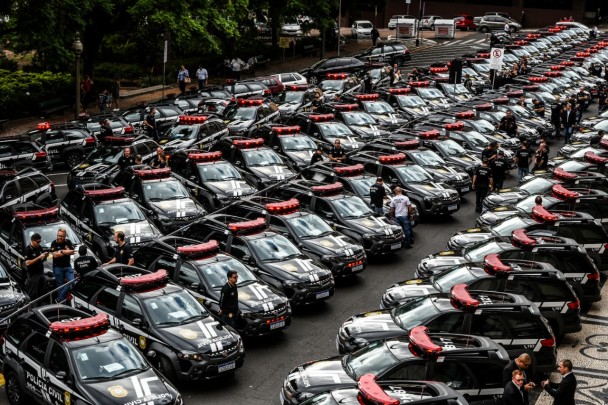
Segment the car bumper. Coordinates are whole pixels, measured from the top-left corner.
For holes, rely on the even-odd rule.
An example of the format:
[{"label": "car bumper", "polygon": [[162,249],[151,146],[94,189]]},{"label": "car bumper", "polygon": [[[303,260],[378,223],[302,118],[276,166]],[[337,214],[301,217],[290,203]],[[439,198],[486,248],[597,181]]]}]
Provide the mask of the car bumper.
[{"label": "car bumper", "polygon": [[[196,362],[188,360],[178,360],[181,370],[178,374],[178,379],[181,381],[193,381],[206,380],[230,374],[243,366],[244,362],[244,354],[237,354],[230,359],[226,358],[210,360],[211,361],[205,363],[201,362]],[[227,371],[222,371],[223,366]]]}]

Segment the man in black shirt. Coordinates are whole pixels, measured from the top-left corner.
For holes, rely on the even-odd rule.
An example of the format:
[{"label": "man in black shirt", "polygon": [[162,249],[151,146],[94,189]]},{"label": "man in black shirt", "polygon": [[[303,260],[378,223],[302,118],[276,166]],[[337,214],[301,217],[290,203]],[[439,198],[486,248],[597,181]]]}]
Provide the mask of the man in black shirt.
[{"label": "man in black shirt", "polygon": [[86,245],[80,245],[78,251],[79,257],[74,260],[74,268],[75,272],[82,276],[86,275],[89,272],[96,269],[98,264],[94,257],[90,255],[87,255],[88,251]]},{"label": "man in black shirt", "polygon": [[125,240],[125,236],[124,232],[120,231],[116,231],[114,235],[114,239],[118,246],[115,249],[113,258],[105,264],[121,263],[127,265],[134,265],[134,259],[132,250],[129,244]]},{"label": "man in black shirt", "polygon": [[32,301],[36,299],[42,295],[42,291],[44,276],[44,261],[46,260],[47,254],[41,247],[41,235],[35,232],[31,237],[31,243],[25,249],[24,255],[26,260],[25,264],[27,267],[27,278],[28,282],[27,289],[27,293]]},{"label": "man in black shirt", "polygon": [[506,176],[507,168],[507,163],[504,158],[504,152],[501,150],[499,150],[495,159],[491,162],[490,166],[492,173],[494,189],[498,190],[503,188],[503,184]]},{"label": "man in black shirt", "polygon": [[106,137],[113,136],[113,132],[110,126],[110,121],[106,119],[104,119],[100,121],[100,126],[101,126],[99,135],[97,137],[99,141],[102,145],[105,141]]},{"label": "man in black shirt", "polygon": [[314,165],[316,163],[320,161],[323,161],[323,150],[321,146],[319,145],[318,145],[316,150],[313,154],[311,158],[310,165]]},{"label": "man in black shirt", "polygon": [[508,110],[505,115],[501,120],[499,125],[499,129],[504,131],[511,137],[515,137],[517,133],[517,126],[516,119],[510,110]]},{"label": "man in black shirt", "polygon": [[238,275],[235,270],[229,270],[227,273],[227,283],[222,288],[219,303],[219,307],[220,309],[218,314],[221,315],[223,320],[229,325],[234,328],[236,328],[236,323],[239,311],[238,308],[238,296],[237,285]]},{"label": "man in black shirt", "polygon": [[478,167],[474,175],[472,183],[472,187],[476,192],[476,204],[475,211],[481,214],[482,207],[482,203],[484,199],[492,188],[493,184],[492,173],[491,169],[488,167],[488,163],[487,159],[484,159],[482,165],[483,166]]},{"label": "man in black shirt", "polygon": [[157,126],[155,118],[156,109],[153,107],[151,107],[148,114],[146,116],[143,123],[145,128],[146,128],[148,136],[156,141],[158,141],[158,135]]},{"label": "man in black shirt", "polygon": [[532,171],[541,170],[546,170],[548,163],[549,151],[545,142],[542,142],[539,147],[535,154],[535,160],[534,165]]},{"label": "man in black shirt", "polygon": [[527,141],[523,141],[521,147],[517,152],[515,156],[514,161],[518,168],[518,178],[521,183],[524,176],[529,174],[529,167],[532,156],[532,152],[528,149],[528,145]]},{"label": "man in black shirt", "polygon": [[322,105],[321,94],[320,92],[315,92],[315,96],[312,102],[311,101],[311,106],[313,111],[317,111]]},{"label": "man in black shirt", "polygon": [[556,96],[556,100],[551,105],[551,121],[554,126],[555,130],[555,137],[559,137],[561,133],[561,114],[563,106],[560,100],[560,96]]},{"label": "man in black shirt", "polygon": [[345,152],[343,148],[341,147],[341,143],[339,139],[335,139],[334,145],[330,151],[329,156],[330,161],[343,162],[346,160]]},{"label": "man in black shirt", "polygon": [[384,211],[383,207],[384,203],[384,199],[386,196],[386,190],[385,190],[382,177],[378,177],[376,181],[370,188],[370,204],[375,213],[379,216],[384,215]]},{"label": "man in black shirt", "polygon": [[570,138],[573,132],[573,128],[576,123],[577,115],[576,111],[572,108],[572,104],[568,103],[565,107],[564,111],[562,113],[561,119],[563,124],[565,137],[564,140],[564,144],[568,144],[570,142]]},{"label": "man in black shirt", "polygon": [[533,109],[534,111],[539,117],[544,118],[545,112],[545,105],[543,101],[536,99],[534,99],[533,102]]},{"label": "man in black shirt", "polygon": [[121,171],[127,170],[126,169],[126,168],[135,164],[135,159],[133,155],[131,153],[131,147],[126,146],[128,147],[125,147],[123,152],[123,156],[120,157],[117,163]]},{"label": "man in black shirt", "polygon": [[498,146],[498,142],[494,141],[493,141],[482,151],[481,156],[482,161],[487,158],[489,164],[491,164],[494,159],[496,158]]},{"label": "man in black shirt", "polygon": [[[57,239],[52,242],[50,248],[53,258],[53,271],[57,287],[59,287],[74,280],[74,271],[70,263],[70,259],[75,251],[72,242],[68,239],[66,239],[67,231],[63,228],[59,228],[57,232]],[[57,302],[63,302],[66,298],[68,292],[71,286],[67,286],[58,291]]]}]

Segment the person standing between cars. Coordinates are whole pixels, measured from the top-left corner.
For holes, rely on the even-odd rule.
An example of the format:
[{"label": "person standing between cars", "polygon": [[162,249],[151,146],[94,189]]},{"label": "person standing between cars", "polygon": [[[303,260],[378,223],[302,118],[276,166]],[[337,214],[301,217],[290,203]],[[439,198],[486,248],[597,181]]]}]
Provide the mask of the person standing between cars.
[{"label": "person standing between cars", "polygon": [[523,372],[520,370],[513,370],[511,380],[505,384],[503,393],[502,400],[503,405],[528,405],[527,396],[525,395],[524,384],[525,378]]},{"label": "person standing between cars", "polygon": [[196,74],[198,82],[198,90],[203,90],[204,88],[207,84],[208,77],[208,73],[206,69],[201,65],[199,65],[198,70],[197,68]]},{"label": "person standing between cars", "polygon": [[521,28],[524,29],[525,27],[525,23],[526,15],[524,10],[522,10],[521,15]]},{"label": "person standing between cars", "polygon": [[125,235],[123,231],[116,231],[114,235],[114,239],[118,246],[115,249],[113,258],[105,264],[107,265],[115,263],[118,263],[126,265],[134,265],[134,259],[132,250],[131,246],[127,243],[125,239]]},{"label": "person standing between cars", "polygon": [[156,120],[155,115],[157,111],[155,107],[150,107],[148,114],[145,117],[143,124],[147,131],[147,135],[154,140],[158,142],[158,132]]},{"label": "person standing between cars", "polygon": [[[533,360],[530,354],[526,353],[522,353],[516,358],[512,360],[507,364],[503,370],[502,375],[502,381],[503,385],[508,384],[511,380],[514,371],[520,371],[523,375],[525,380],[523,383],[525,401],[528,402],[528,392],[535,387],[534,383],[529,381],[531,376],[527,374],[526,370],[530,369]],[[539,195],[536,199],[541,198],[542,203],[542,199]],[[538,206],[538,200],[537,203]]]},{"label": "person standing between cars", "polygon": [[393,67],[391,71],[389,82],[390,87],[391,86],[401,80],[401,73],[399,68],[398,67],[397,63],[394,63]]},{"label": "person standing between cars", "polygon": [[539,117],[544,118],[545,112],[545,105],[543,101],[537,99],[533,99],[533,109],[534,111]]},{"label": "person standing between cars", "polygon": [[391,201],[389,205],[390,209],[390,216],[394,219],[396,223],[402,227],[404,235],[404,248],[408,249],[412,248],[412,234],[411,219],[413,216],[414,211],[410,199],[406,196],[404,196],[401,187],[395,187],[394,192],[395,196]]},{"label": "person standing between cars", "polygon": [[320,92],[321,91],[315,91],[314,99],[312,100],[311,105],[312,111],[317,111],[322,105],[323,104],[321,99],[322,95]]},{"label": "person standing between cars", "polygon": [[135,159],[131,152],[131,147],[128,146],[123,149],[123,156],[120,157],[117,163],[117,164],[122,172],[123,171],[127,169],[126,168],[135,164]]},{"label": "person standing between cars", "polygon": [[508,23],[509,22],[505,22],[504,28],[503,29],[506,34],[510,36],[511,36],[511,29]]},{"label": "person standing between cars", "polygon": [[319,145],[317,145],[317,147],[311,158],[310,165],[314,165],[316,163],[320,161],[323,161],[323,148]]},{"label": "person standing between cars", "polygon": [[372,92],[372,87],[373,83],[372,82],[372,78],[370,72],[368,71],[365,75],[363,80],[364,86],[364,93],[368,93],[368,94]]},{"label": "person standing between cars", "polygon": [[572,361],[565,359],[560,361],[557,370],[563,377],[561,383],[552,383],[548,380],[543,381],[541,384],[545,391],[554,398],[554,405],[575,405],[575,400],[574,398],[577,386],[577,381],[575,376],[572,371],[573,368]]},{"label": "person standing between cars", "polygon": [[491,160],[489,167],[492,169],[493,187],[496,190],[502,189],[506,175],[507,171],[507,163],[504,157],[504,150],[498,150],[496,158],[492,162]]},{"label": "person standing between cars", "polygon": [[515,156],[514,161],[518,168],[518,179],[520,183],[525,175],[529,175],[529,169],[530,161],[532,156],[532,152],[528,148],[528,143],[529,142],[525,141],[521,143],[521,148],[517,151]]},{"label": "person standing between cars", "polygon": [[239,311],[238,306],[238,292],[237,290],[238,274],[235,270],[229,270],[227,273],[227,282],[222,288],[219,303],[219,310],[218,314],[222,317],[222,320],[232,327],[236,329],[236,323]]},{"label": "person standing between cars", "polygon": [[600,86],[598,92],[598,114],[602,113],[605,109],[606,103],[608,96],[607,90],[605,86]]},{"label": "person standing between cars", "polygon": [[44,252],[41,246],[41,235],[37,233],[33,233],[30,238],[30,244],[26,247],[24,252],[25,262],[27,269],[27,293],[30,298],[33,301],[43,294],[44,266],[44,261],[46,260],[48,253]]},{"label": "person standing between cars", "polygon": [[374,212],[379,216],[384,215],[384,210],[383,208],[384,204],[384,200],[386,196],[386,192],[383,181],[383,177],[377,177],[376,182],[370,186],[370,204]]},{"label": "person standing between cars", "polygon": [[99,93],[97,103],[98,103],[98,107],[100,111],[100,114],[106,114],[107,108],[111,100],[107,89],[104,89],[103,91]]},{"label": "person standing between cars", "polygon": [[532,171],[541,170],[546,170],[548,163],[549,152],[546,142],[541,142],[538,149],[535,154],[535,160],[534,165]]},{"label": "person standing between cars", "polygon": [[341,147],[341,141],[338,139],[336,139],[332,148],[329,153],[329,158],[331,161],[340,162],[344,162],[346,159],[344,148]]},{"label": "person standing between cars", "polygon": [[168,166],[167,155],[166,156],[162,147],[158,146],[156,150],[156,155],[152,160],[152,164],[150,165],[154,168],[164,168]]},{"label": "person standing between cars", "polygon": [[487,159],[489,164],[490,165],[497,155],[498,146],[498,142],[497,141],[493,141],[490,143],[482,150],[481,157],[482,160]]},{"label": "person standing between cars", "polygon": [[579,104],[579,123],[582,118],[582,113],[586,111],[588,107],[590,100],[588,93],[586,92],[584,87],[581,87],[576,95],[577,101],[578,106]]},{"label": "person standing between cars", "polygon": [[241,80],[241,70],[243,63],[243,61],[238,58],[239,57],[232,59],[231,63],[231,67],[233,74],[234,79],[237,80]]},{"label": "person standing between cars", "polygon": [[[50,248],[53,258],[53,271],[57,287],[59,287],[68,282],[71,282],[74,278],[74,271],[70,264],[70,258],[75,252],[72,242],[68,239],[66,239],[67,231],[63,228],[59,228],[57,232],[57,239],[52,242]],[[58,291],[57,302],[62,302],[65,300],[70,287],[67,286]]]},{"label": "person standing between cars", "polygon": [[105,143],[106,138],[109,137],[113,136],[113,132],[108,119],[102,119],[100,122],[100,132],[97,136],[97,138],[101,144]]},{"label": "person standing between cars", "polygon": [[190,77],[189,72],[185,67],[184,65],[181,65],[180,69],[178,72],[177,76],[177,80],[181,94],[185,93],[186,85],[188,83],[190,83]]},{"label": "person standing between cars", "polygon": [[482,205],[483,201],[488,194],[492,189],[493,185],[493,181],[492,172],[488,165],[488,159],[482,159],[482,166],[478,167],[473,177],[472,183],[472,187],[476,192],[476,201],[475,212],[481,213],[482,209]]},{"label": "person standing between cars", "polygon": [[561,116],[563,108],[560,96],[556,96],[555,101],[551,105],[551,121],[554,126],[555,130],[555,138],[559,138],[561,134]]},{"label": "person standing between cars", "polygon": [[372,45],[375,47],[377,43],[377,41],[380,36],[380,34],[376,27],[374,26],[371,31],[371,33]]},{"label": "person standing between cars", "polygon": [[92,87],[94,83],[92,79],[91,79],[89,75],[85,75],[81,83],[82,105],[82,111],[86,111],[89,102],[91,97],[92,91]]},{"label": "person standing between cars", "polygon": [[74,260],[74,268],[75,272],[81,276],[87,275],[87,273],[96,269],[98,264],[96,260],[92,255],[88,255],[88,250],[86,245],[80,245],[78,251],[79,257]]},{"label": "person standing between cars", "polygon": [[561,119],[564,129],[564,133],[565,137],[564,140],[564,144],[568,144],[570,142],[570,138],[573,132],[573,128],[576,122],[576,112],[572,110],[572,103],[567,103],[563,112],[562,111]]},{"label": "person standing between cars", "polygon": [[501,120],[499,124],[499,129],[504,131],[511,137],[515,137],[517,134],[517,123],[515,118],[510,110],[507,110],[505,116]]}]

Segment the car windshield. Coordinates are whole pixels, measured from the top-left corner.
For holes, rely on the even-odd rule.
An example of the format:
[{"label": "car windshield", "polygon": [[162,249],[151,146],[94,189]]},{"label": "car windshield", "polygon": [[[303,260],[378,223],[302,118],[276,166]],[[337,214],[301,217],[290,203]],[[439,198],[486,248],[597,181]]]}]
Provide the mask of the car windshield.
[{"label": "car windshield", "polygon": [[369,206],[358,197],[356,196],[347,196],[347,197],[331,200],[332,205],[336,208],[336,210],[341,217],[345,219],[351,219],[365,217],[373,214]]},{"label": "car windshield", "polygon": [[409,301],[399,306],[393,310],[392,316],[395,323],[403,329],[409,331],[414,327],[423,324],[440,313],[432,301],[434,298],[426,297],[420,297]]},{"label": "car windshield", "polygon": [[340,137],[340,138],[354,135],[352,131],[348,127],[342,123],[335,122],[333,123],[323,123],[317,124],[322,134],[326,137]]},{"label": "car windshield", "polygon": [[248,167],[263,166],[280,165],[284,164],[278,154],[272,150],[268,149],[255,149],[251,150],[244,150],[243,155]]},{"label": "car windshield", "polygon": [[450,292],[451,288],[455,285],[460,284],[470,284],[478,278],[473,275],[467,266],[458,266],[446,270],[433,277],[432,281],[434,286],[440,291],[445,293]]},{"label": "car windshield", "polygon": [[484,73],[488,73],[490,69],[489,66],[491,66],[487,63],[478,63],[474,64],[474,69],[479,72]]},{"label": "car windshield", "polygon": [[326,235],[333,233],[333,229],[324,221],[316,215],[308,214],[286,219],[286,221],[290,226],[291,230],[295,233],[297,237],[302,239],[313,238]]},{"label": "car windshield", "polygon": [[256,116],[257,107],[240,107],[238,108],[230,108],[226,113],[225,117],[227,120],[234,121],[238,120],[243,121],[255,120]]},{"label": "car windshield", "polygon": [[468,131],[463,135],[469,140],[472,145],[486,147],[490,142],[489,140],[476,131]]},{"label": "car windshield", "polygon": [[242,179],[241,174],[237,171],[235,167],[228,163],[217,162],[217,163],[206,165],[198,165],[197,168],[200,175],[203,181],[211,181],[209,182]]},{"label": "car windshield", "polygon": [[300,104],[304,102],[304,92],[285,92],[280,95],[275,101],[278,103],[283,104]]},{"label": "car windshield", "polygon": [[29,226],[23,231],[24,235],[24,240],[29,243],[33,234],[38,233],[41,237],[41,241],[40,246],[45,250],[49,249],[52,242],[56,240],[57,231],[61,228],[66,231],[66,239],[69,239],[73,245],[80,245],[83,243],[80,237],[69,227],[63,222],[57,222],[57,223],[41,225]]},{"label": "car windshield", "polygon": [[375,125],[377,124],[373,117],[368,114],[364,112],[344,112],[343,116],[345,123],[351,125]]},{"label": "car windshield", "polygon": [[295,257],[302,254],[295,245],[282,235],[271,235],[266,237],[251,240],[251,245],[262,262],[275,262]]},{"label": "car windshield", "polygon": [[445,140],[447,141],[438,142],[437,147],[444,153],[449,156],[460,156],[466,153],[466,150],[460,145],[456,142],[452,140]]},{"label": "car windshield", "polygon": [[418,182],[426,182],[434,180],[431,175],[419,165],[404,165],[396,168],[397,173],[399,173],[401,178],[405,183]]},{"label": "car windshield", "polygon": [[474,120],[474,125],[477,131],[481,133],[482,134],[489,134],[493,133],[496,129],[494,125],[493,125],[488,121],[484,119],[476,119],[478,120]]},{"label": "car windshield", "polygon": [[135,222],[139,222],[147,219],[139,207],[132,201],[121,201],[105,204],[99,204],[94,206],[94,215],[98,226],[111,226],[117,224],[121,224]]},{"label": "car windshield", "polygon": [[312,65],[310,69],[313,70],[319,67],[319,66],[329,60],[327,59],[321,59],[323,60],[319,60],[319,61]]},{"label": "car windshield", "polygon": [[425,99],[440,99],[444,97],[444,95],[440,90],[433,88],[417,88],[418,95],[422,98]]},{"label": "car windshield", "polygon": [[443,90],[448,94],[468,94],[470,93],[467,88],[463,85],[462,84],[458,84],[454,85],[451,84],[442,86]]},{"label": "car windshield", "polygon": [[511,111],[519,116],[527,118],[536,117],[535,113],[534,115],[527,109],[519,105],[513,105],[511,106],[510,107]]},{"label": "car windshield", "polygon": [[407,108],[423,107],[427,106],[423,99],[418,96],[397,95],[395,98],[398,101],[399,105],[403,108]]},{"label": "car windshield", "polygon": [[[90,165],[103,163],[101,164],[113,165],[117,164],[118,160],[122,156],[123,152],[123,148],[98,148],[94,150],[89,154],[85,160],[86,164]],[[84,168],[83,166],[79,168]]]},{"label": "car windshield", "polygon": [[365,103],[366,111],[369,113],[383,114],[386,113],[394,113],[395,111],[388,103],[381,101],[383,102],[367,102]]},{"label": "car windshield", "polygon": [[355,353],[349,355],[344,358],[344,362],[345,370],[350,377],[356,381],[363,375],[369,373],[376,375],[381,375],[386,371],[395,366],[399,361],[387,346],[386,342],[385,341],[375,342]]},{"label": "car windshield", "polygon": [[278,137],[281,143],[284,151],[291,151],[312,150],[316,150],[316,145],[312,139],[307,136],[301,135],[294,136],[284,136]]},{"label": "car windshield", "polygon": [[239,261],[231,257],[226,256],[220,257],[216,256],[217,260],[210,261],[206,260],[200,260],[195,262],[202,276],[214,290],[221,290],[226,283],[227,279],[226,275],[229,270],[233,270],[237,271],[238,275],[237,285],[247,284],[257,279],[253,273]]},{"label": "car windshield", "polygon": [[518,60],[518,59],[515,55],[508,53],[503,55],[503,61],[510,62],[517,62]]},{"label": "car windshield", "polygon": [[541,194],[546,192],[550,190],[555,183],[548,180],[547,178],[538,177],[530,180],[520,185],[519,189],[528,193],[529,194]]},{"label": "car windshield", "polygon": [[361,28],[368,29],[368,28],[370,29],[374,26],[370,23],[358,23],[358,27]]},{"label": "car windshield", "polygon": [[197,137],[197,127],[199,126],[193,125],[179,125],[170,129],[167,136],[170,140],[195,140]]},{"label": "car windshield", "polygon": [[583,162],[581,162],[573,160],[569,160],[555,167],[555,169],[560,168],[564,170],[564,171],[571,172],[584,171],[588,169],[589,165]]},{"label": "car windshield", "polygon": [[143,302],[151,322],[158,327],[167,327],[195,322],[210,315],[207,311],[190,293],[185,290],[180,290],[175,292],[167,294],[157,295],[143,299]]},{"label": "car windshield", "polygon": [[522,217],[518,216],[513,216],[513,217],[506,219],[503,221],[492,227],[492,232],[499,236],[505,236],[510,237],[513,231],[517,229],[526,228],[529,226],[529,222],[525,221]]},{"label": "car windshield", "polygon": [[139,351],[135,350],[134,346],[125,339],[121,338],[107,342],[100,342],[96,341],[95,344],[70,350],[72,360],[75,365],[77,370],[76,377],[82,381],[103,380],[109,380],[133,373],[147,370],[149,366]]},{"label": "car windshield", "polygon": [[425,166],[439,166],[447,164],[441,157],[434,152],[429,150],[414,150],[409,153],[420,165]]},{"label": "car windshield", "polygon": [[149,182],[142,183],[142,187],[145,200],[153,202],[191,198],[189,193],[182,183],[176,180],[171,181]]},{"label": "car windshield", "polygon": [[465,248],[465,252],[464,256],[467,261],[472,262],[482,262],[486,255],[493,253],[499,253],[503,251],[503,249],[498,242],[494,240],[490,240],[483,243],[475,245],[469,249]]},{"label": "car windshield", "polygon": [[[376,177],[370,176],[363,177],[356,179],[351,179],[350,184],[352,187],[355,194],[362,198],[369,198],[370,194],[370,187],[376,183]],[[392,195],[392,192],[388,186],[384,184],[385,191],[387,195]]]},{"label": "car windshield", "polygon": [[324,91],[328,91],[329,90],[334,91],[338,91],[338,92],[343,90],[345,81],[343,80],[324,80],[320,83],[319,87]]},{"label": "car windshield", "polygon": [[599,131],[600,130],[608,131],[608,120],[604,120],[599,122],[592,128]]}]

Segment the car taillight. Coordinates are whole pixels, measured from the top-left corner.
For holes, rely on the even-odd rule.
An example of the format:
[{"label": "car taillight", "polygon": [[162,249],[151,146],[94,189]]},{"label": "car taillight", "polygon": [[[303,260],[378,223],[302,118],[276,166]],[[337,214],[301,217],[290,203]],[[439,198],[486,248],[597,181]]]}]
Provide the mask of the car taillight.
[{"label": "car taillight", "polygon": [[271,91],[269,89],[265,89],[263,94],[266,95],[271,95]]},{"label": "car taillight", "polygon": [[410,50],[408,49],[406,49],[402,52],[405,54],[409,54],[410,52]]},{"label": "car taillight", "polygon": [[600,275],[599,272],[594,272],[592,273],[588,273],[587,275],[587,279],[590,280],[598,280],[600,279]]},{"label": "car taillight", "polygon": [[39,151],[34,154],[35,158],[35,159],[39,159],[46,158],[47,154],[47,153],[43,151]]},{"label": "car taillight", "polygon": [[89,137],[85,139],[85,144],[95,144],[96,141],[95,138],[91,137]]},{"label": "car taillight", "polygon": [[134,133],[134,129],[133,126],[126,126],[128,127],[124,127],[124,134],[129,134]]},{"label": "car taillight", "polygon": [[540,342],[543,347],[555,347],[555,338],[551,337],[552,338],[545,339],[541,339],[541,341]]},{"label": "car taillight", "polygon": [[580,302],[579,300],[575,300],[577,301],[569,302],[567,304],[568,308],[571,309],[575,310],[580,308]]}]

